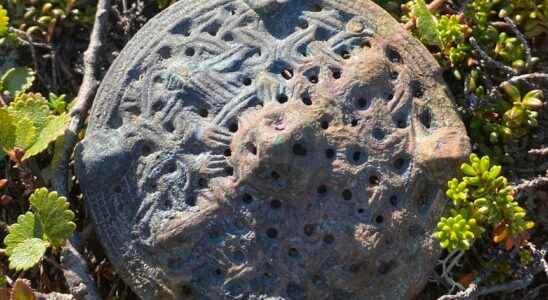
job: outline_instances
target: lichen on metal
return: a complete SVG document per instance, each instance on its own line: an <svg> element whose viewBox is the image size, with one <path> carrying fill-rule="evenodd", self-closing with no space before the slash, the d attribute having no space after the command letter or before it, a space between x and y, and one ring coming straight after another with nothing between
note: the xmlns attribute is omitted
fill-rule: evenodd
<svg viewBox="0 0 548 300"><path fill-rule="evenodd" d="M129 43L109 70L97 95L84 142L77 148L76 171L91 215L107 255L126 282L143 299L410 299L423 287L440 251L431 235L445 205L442 185L469 150L469 143L434 59L422 45L408 34L387 13L368 0L229 0L201 1L181 0L148 23Z"/></svg>

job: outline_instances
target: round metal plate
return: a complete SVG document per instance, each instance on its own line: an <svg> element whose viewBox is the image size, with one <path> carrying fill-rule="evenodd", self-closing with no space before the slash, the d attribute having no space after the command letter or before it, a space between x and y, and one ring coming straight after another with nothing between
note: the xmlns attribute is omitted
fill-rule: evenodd
<svg viewBox="0 0 548 300"><path fill-rule="evenodd" d="M181 0L148 23L123 50L105 78L95 101L85 140L77 149L77 174L99 236L112 263L137 294L146 299L397 299L412 297L422 288L440 250L431 236L445 203L441 186L453 168L469 151L468 139L443 82L436 61L386 13L368 0L231 0L199 1Z"/></svg>

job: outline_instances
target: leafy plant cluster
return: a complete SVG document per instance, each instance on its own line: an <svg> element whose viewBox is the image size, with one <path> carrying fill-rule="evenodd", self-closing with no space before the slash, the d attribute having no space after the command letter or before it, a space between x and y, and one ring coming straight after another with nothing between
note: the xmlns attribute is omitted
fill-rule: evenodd
<svg viewBox="0 0 548 300"><path fill-rule="evenodd" d="M51 94L49 100L38 94L25 92L32 86L34 75L32 70L25 68L11 68L0 79L0 91L3 95L14 98L8 105L0 108L0 154L7 153L16 162L27 159L38 154L47 149L49 144L64 134L65 129L71 117L64 110L65 106L64 97Z"/></svg>
<svg viewBox="0 0 548 300"><path fill-rule="evenodd" d="M512 139L518 139L527 135L531 129L538 126L538 111L544 106L543 97L543 92L540 90L531 90L524 94L514 85L506 82L502 84L505 98L500 101L492 102L472 112L472 116L470 124L470 135L475 140L478 145L479 149L482 153L488 153L497 159L505 155L502 147L507 140Z"/></svg>
<svg viewBox="0 0 548 300"><path fill-rule="evenodd" d="M9 257L9 267L17 271L26 270L31 268L41 261L48 248L58 248L64 244L67 239L71 237L76 227L73 221L75 217L74 212L69 209L69 204L65 197L59 197L56 192L50 192L45 188L40 188L33 193L29 198L30 206L30 210L24 214L19 216L16 223L10 226L8 235L3 239L6 246L5 252Z"/></svg>
<svg viewBox="0 0 548 300"><path fill-rule="evenodd" d="M455 9L429 8L425 0L412 0L402 6L407 13L402 19L415 24L413 31L434 53L443 67L451 73L465 89L460 96L460 103L467 108L470 134L477 146L480 153L488 155L495 161L512 160L504 149L508 141L521 139L537 126L538 111L544 106L542 90L521 90L514 84L504 84L501 97L493 97L491 88L487 92L486 85L493 86L493 76L486 76L485 64L479 64L479 59L486 59L481 55L486 55L496 63L518 74L535 63L538 59L530 55L524 44L525 39L548 33L548 0L473 0L466 2L460 8L458 3L450 2Z"/></svg>
<svg viewBox="0 0 548 300"><path fill-rule="evenodd" d="M36 173L31 171L31 164L37 165L34 157L48 149L50 144L56 140L56 145L62 145L62 138L70 118L67 112L67 102L64 95L59 96L51 93L47 99L39 93L30 92L36 80L36 71L26 67L12 67L0 74L0 165L4 166L14 163L25 189L32 193L28 199L29 210L19 215L16 222L8 227L8 233L4 239L5 249L1 249L1 253L8 256L9 268L17 272L27 270L37 265L45 257L48 250L57 251L73 233L76 227L74 222L75 214L70 210L68 200L55 192L49 192L45 187L34 190L37 186L44 185L45 173L41 172L40 180L35 177ZM2 274L0 278L0 299L4 296L14 299L37 299L28 282L22 279L15 280L10 289L6 283L6 277ZM10 178L9 173L2 172L2 176L8 173L8 178L0 178L0 205L7 206L15 200L7 194L17 183L17 178ZM15 19L8 17L8 11L0 4L0 43L5 36L9 38L13 31L10 22L17 22L17 14ZM25 1L12 1L7 4L32 9L32 5L25 6ZM51 5L61 5L75 3L74 1L52 1ZM27 207L27 202L17 199L17 206L21 208ZM42 3L39 1L32 1L33 6Z"/></svg>
<svg viewBox="0 0 548 300"><path fill-rule="evenodd" d="M516 24L520 26L527 37L532 38L537 37L544 33L548 32L548 0L507 0L502 2L501 8L498 13L499 18L500 17L510 16Z"/></svg>
<svg viewBox="0 0 548 300"><path fill-rule="evenodd" d="M506 242L509 246L523 233L534 226L534 222L526 220L526 211L514 200L512 187L508 185L507 179L501 175L502 166L492 165L488 156L480 158L473 153L469 159L469 163L462 164L461 170L464 175L461 179L454 178L448 182L447 197L452 201L448 217L442 217L438 224L434 237L440 241L440 246L451 251L468 250L474 241L479 238L486 232L488 227L493 229L493 241L497 243Z"/></svg>
<svg viewBox="0 0 548 300"><path fill-rule="evenodd" d="M548 24L547 14L548 0L470 0L463 9L463 13L448 12L444 14L430 12L424 0L417 0L404 3L403 8L408 13L401 18L405 21L414 21L416 25L415 34L427 45L431 46L435 54L443 65L453 70L454 76L458 79L475 80L475 84L470 90L479 96L483 96L484 90L477 77L470 79L471 71L483 72L472 54L473 47L469 38L474 38L480 47L497 60L519 71L526 67L526 56L525 49L519 38L508 29L509 25L504 18L508 17L517 25L523 28L527 37L534 37L547 32Z"/></svg>
<svg viewBox="0 0 548 300"><path fill-rule="evenodd" d="M6 7L9 10L12 17L12 22L14 27L31 35L46 41L50 41L57 26L66 20L70 24L90 25L93 23L94 9L94 5L93 1L83 0L7 0Z"/></svg>

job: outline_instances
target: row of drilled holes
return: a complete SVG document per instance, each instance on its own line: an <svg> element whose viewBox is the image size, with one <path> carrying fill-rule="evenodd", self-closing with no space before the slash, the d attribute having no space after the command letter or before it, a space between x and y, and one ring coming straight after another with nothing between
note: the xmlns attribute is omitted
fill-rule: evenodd
<svg viewBox="0 0 548 300"><path fill-rule="evenodd" d="M320 196L324 196L328 193L328 189L326 185L319 185L317 188L317 192ZM348 189L343 190L341 195L343 199L348 201L352 199L352 192ZM369 184L372 186L378 186L381 180L376 176L369 176ZM277 199L273 199L270 204L273 209L279 209L281 206L281 201ZM242 199L244 203L249 204L253 201L252 195L245 193ZM198 183L199 188L206 188L208 184L206 178L199 178ZM396 195L392 195L389 200L393 206L398 206L398 200ZM186 202L190 206L195 206L195 198L189 197ZM271 176L274 180L278 180L281 176L276 172L274 170L271 174ZM117 193L121 193L121 189L120 186L116 186L114 190ZM232 168L229 170L225 170L227 173L227 175L232 175ZM399 160L395 161L402 164L405 162L398 162Z"/></svg>
<svg viewBox="0 0 548 300"><path fill-rule="evenodd" d="M294 75L294 71L293 70L288 68L284 68L281 72L281 76L285 79L287 80L291 80L292 79ZM342 72L341 70L332 68L331 70L332 76L335 79L340 79L342 76ZM315 84L319 83L319 79L317 75L309 75L311 76L307 76L308 81L313 84Z"/></svg>
<svg viewBox="0 0 548 300"><path fill-rule="evenodd" d="M275 210L280 209L282 205L281 201L277 199L270 200L270 207ZM343 199L347 201L351 200L353 196L351 191L347 189L344 189L341 194ZM243 195L242 200L245 204L251 204L253 201L253 197L247 193ZM395 207L398 206L398 199L397 195L392 195L389 199L390 204ZM318 194L323 195L327 194L327 187L324 185L320 185L317 190ZM380 224L384 221L382 215L375 216L375 223ZM358 209L358 213L361 214L366 211L362 208ZM305 233L310 231L310 228L307 229L307 224L304 229ZM378 183L375 178L371 181ZM310 233L306 235L311 235Z"/></svg>

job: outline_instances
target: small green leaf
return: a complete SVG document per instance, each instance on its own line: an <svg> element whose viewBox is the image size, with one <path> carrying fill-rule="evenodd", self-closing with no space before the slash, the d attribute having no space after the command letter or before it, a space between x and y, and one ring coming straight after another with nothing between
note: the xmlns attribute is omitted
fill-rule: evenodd
<svg viewBox="0 0 548 300"><path fill-rule="evenodd" d="M15 247L19 244L28 239L35 238L41 238L42 234L41 224L36 220L35 216L32 212L28 212L24 214L19 216L16 223L8 227L9 234L4 238L4 243L6 246L6 252L9 256L12 254Z"/></svg>
<svg viewBox="0 0 548 300"><path fill-rule="evenodd" d="M6 9L1 5L0 6L0 37L4 36L8 31L9 19L9 17Z"/></svg>
<svg viewBox="0 0 548 300"><path fill-rule="evenodd" d="M474 176L478 175L476 171L471 165L464 163L461 166L461 170L465 175L470 176Z"/></svg>
<svg viewBox="0 0 548 300"><path fill-rule="evenodd" d="M15 130L16 128L15 135L16 137L14 146L12 149L16 147L22 149L26 149L31 146L35 142L37 133L32 121L28 118L21 116L15 116Z"/></svg>
<svg viewBox="0 0 548 300"><path fill-rule="evenodd" d="M0 151L6 152L10 150L14 147L15 143L16 137L15 119L6 111L4 109L0 109Z"/></svg>
<svg viewBox="0 0 548 300"><path fill-rule="evenodd" d="M50 143L54 141L60 136L64 134L67 125L70 120L70 116L67 114L63 114L58 116L50 116L45 126L39 133L34 143L31 147L27 149L23 157L23 160L27 159L31 157L40 153L46 149Z"/></svg>
<svg viewBox="0 0 548 300"><path fill-rule="evenodd" d="M27 270L33 267L40 262L48 246L46 242L39 238L30 238L32 239L27 239L20 243L14 248L12 249L12 253L9 257L9 265L10 269L14 269L17 271Z"/></svg>
<svg viewBox="0 0 548 300"><path fill-rule="evenodd" d="M534 109L540 109L543 105L542 98L544 93L540 90L532 90L525 94L523 98L523 103L527 108Z"/></svg>
<svg viewBox="0 0 548 300"><path fill-rule="evenodd" d="M424 0L417 0L413 8L413 11L416 17L416 25L419 32L420 36L427 44L434 45L441 45L441 41L439 35L436 17L429 11Z"/></svg>
<svg viewBox="0 0 548 300"><path fill-rule="evenodd" d="M483 156L480 161L480 167L479 172L482 174L488 171L490 166L490 158L487 156Z"/></svg>
<svg viewBox="0 0 548 300"><path fill-rule="evenodd" d="M490 168L488 179L491 180L493 180L498 176L500 175L502 168L502 167L497 165Z"/></svg>
<svg viewBox="0 0 548 300"><path fill-rule="evenodd" d="M61 246L65 241L67 239L71 237L76 227L75 223L72 222L75 216L73 212L69 208L69 204L65 197L59 197L56 192L49 192L46 188L41 188L34 192L29 199L32 211L36 214L37 219L41 222L44 234L43 238L51 243L55 247Z"/></svg>
<svg viewBox="0 0 548 300"><path fill-rule="evenodd" d="M47 124L48 119L51 114L48 104L47 100L39 94L30 94L22 94L18 95L15 99L10 105L7 110L16 118L23 116L29 119L33 122L34 127L39 131Z"/></svg>
<svg viewBox="0 0 548 300"><path fill-rule="evenodd" d="M67 106L66 95L63 94L58 96L54 93L50 93L49 96L48 100L48 104L51 110L55 111L56 113L61 114L67 111Z"/></svg>
<svg viewBox="0 0 548 300"><path fill-rule="evenodd" d="M506 82L502 84L502 87L503 89L511 100L513 102L520 102L521 100L521 95L519 89L515 86L509 83Z"/></svg>
<svg viewBox="0 0 548 300"><path fill-rule="evenodd" d="M15 96L27 90L31 87L33 83L35 78L33 69L27 68L23 68L19 67L9 69L0 80L2 83L2 89L8 91L11 96Z"/></svg>

